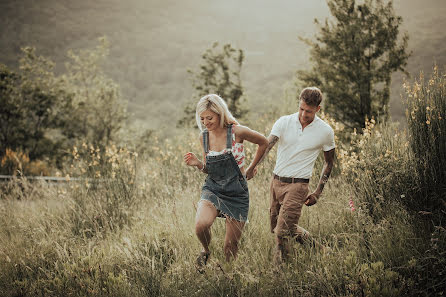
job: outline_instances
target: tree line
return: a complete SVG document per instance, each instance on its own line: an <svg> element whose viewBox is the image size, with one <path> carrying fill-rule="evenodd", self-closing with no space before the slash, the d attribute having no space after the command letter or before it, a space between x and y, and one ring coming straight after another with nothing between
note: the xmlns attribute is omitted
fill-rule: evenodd
<svg viewBox="0 0 446 297"><path fill-rule="evenodd" d="M69 51L65 74L55 75L53 61L36 54L35 49L30 47L22 48L19 70L13 71L0 64L0 159L5 159L7 150L26 153L31 160L44 160L52 166L61 167L73 146L85 142L98 147L104 147L117 138L127 119L126 102L117 85L103 71L101 65L108 53L109 44L104 37L94 50ZM391 74L396 71L407 72L405 68L410 54L407 50L408 36L400 33L401 17L395 15L392 1L372 0L361 1L349 0L327 0L331 15L324 23L314 20L320 29L313 39L301 39L310 46L311 70L297 70L297 78L302 84L320 87L326 97L323 108L348 128L361 130L367 118L387 119L390 94ZM217 93L227 101L230 110L238 118L249 112L243 108L244 92L241 77L244 55L243 49L234 49L230 44L221 45L214 43L202 56L202 61L197 70L189 70L195 92L192 96L195 102L189 102L184 108L184 115L177 124L181 126L193 123L196 98L209 93Z"/></svg>

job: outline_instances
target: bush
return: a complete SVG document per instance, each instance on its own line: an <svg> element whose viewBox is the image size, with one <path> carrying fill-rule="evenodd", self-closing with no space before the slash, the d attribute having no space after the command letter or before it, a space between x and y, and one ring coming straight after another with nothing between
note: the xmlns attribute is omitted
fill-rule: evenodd
<svg viewBox="0 0 446 297"><path fill-rule="evenodd" d="M338 155L340 159L342 174L350 185L351 184L355 190L354 194L368 212L371 217L377 222L385 217L393 214L392 207L396 203L408 201L414 198L412 193L416 189L415 178L413 174L410 152L404 131L400 131L396 126L383 124L377 126L374 119L366 122L362 134L352 133L351 145L346 149L341 149Z"/></svg>
<svg viewBox="0 0 446 297"><path fill-rule="evenodd" d="M115 145L106 148L105 152L101 151L98 147L89 146L84 143L80 149L75 146L72 153L74 161L71 167L71 176L76 175L78 183L72 186L73 203L71 215L71 219L73 223L73 232L78 235L89 237L96 235L104 235L112 231L116 231L131 224L132 215L136 205L136 189L135 185L136 173L136 155L123 148L118 149Z"/></svg>
<svg viewBox="0 0 446 297"><path fill-rule="evenodd" d="M419 192L416 199L412 200L410 207L415 210L433 212L437 215L436 223L442 221L438 216L444 217L446 213L446 116L446 84L445 75L439 71L436 65L430 78L427 83L423 75L411 86L406 84L406 100L407 106L406 115L409 133L410 146L414 154L415 171L418 178L417 184Z"/></svg>
<svg viewBox="0 0 446 297"><path fill-rule="evenodd" d="M0 167L0 172L1 174L17 176L18 175L41 176L41 175L48 176L50 172L50 170L45 162L38 160L30 161L28 154L21 151L14 151L10 149L6 149L5 155L1 158Z"/></svg>

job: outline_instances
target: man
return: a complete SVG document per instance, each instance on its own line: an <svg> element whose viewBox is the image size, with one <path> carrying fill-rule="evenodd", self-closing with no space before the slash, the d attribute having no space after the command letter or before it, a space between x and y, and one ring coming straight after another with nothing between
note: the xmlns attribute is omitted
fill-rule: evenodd
<svg viewBox="0 0 446 297"><path fill-rule="evenodd" d="M319 111L323 93L317 88L311 87L303 90L300 95L299 111L297 113L281 117L274 125L268 138L269 144L264 157L274 145L278 143L276 163L270 189L271 196L270 211L271 232L275 233L277 246L275 260L280 263L287 257L289 239L294 238L302 243L309 238L309 232L298 226L303 204L310 206L315 204L320 196L332 170L335 152L334 133L333 129L315 114ZM315 162L321 149L324 151L324 157L325 161L317 188L314 192L308 195L309 191L308 185Z"/></svg>

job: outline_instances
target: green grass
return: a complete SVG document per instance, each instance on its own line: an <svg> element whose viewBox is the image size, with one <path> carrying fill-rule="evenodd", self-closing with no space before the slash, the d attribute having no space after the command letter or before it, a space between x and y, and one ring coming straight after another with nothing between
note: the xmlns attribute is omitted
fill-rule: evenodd
<svg viewBox="0 0 446 297"><path fill-rule="evenodd" d="M419 239L410 222L410 217L402 207L394 206L392 215L375 222L369 214L368 205L357 193L357 189L342 176L334 177L325 189L323 198L313 207L304 209L300 223L320 242L331 248L329 255L311 247L295 244L291 260L281 269L276 269L272 263L273 236L269 231L268 219L269 183L272 166L272 157L263 164L258 176L249 183L251 198L250 216L241 240L239 257L231 263L225 263L223 252L224 222L218 219L212 228L213 238L211 248L212 256L205 274L198 273L192 264L201 247L194 233L194 216L204 175L182 164L181 155L189 146L187 136L154 145L161 149L150 156L140 157L136 171L138 176L131 193L121 192L117 195L111 195L111 191L122 189L123 185L120 181L107 185L89 186L73 183L68 186L57 186L12 182L2 196L0 212L0 290L7 296L295 296L360 296L364 293L368 296L395 296L412 291L410 274L404 274L419 249ZM352 212L348 205L350 197L354 199L356 210ZM130 196L132 207L125 203L125 196ZM16 199L18 191L25 191L20 200ZM198 144L192 144L191 148L198 153ZM127 181L133 173L127 170Z"/></svg>
<svg viewBox="0 0 446 297"><path fill-rule="evenodd" d="M194 233L194 219L204 174L183 164L182 157L187 150L200 154L197 131L184 129L174 137L158 140L155 136L145 154L139 156L124 149L111 147L104 153L86 145L73 150L73 163L68 172L70 176L94 177L102 181L71 182L65 185L51 185L19 179L1 185L0 200L0 292L5 296L441 296L444 287L446 234L442 212L433 214L412 201L426 198L420 195L421 178L416 168L417 157L412 148L413 132L410 137L392 124L368 123L366 130L356 136L351 135L325 115L325 119L334 126L338 140L337 170L324 190L323 196L315 206L304 207L300 225L310 231L316 241L330 248L330 253L307 245L293 244L291 259L280 268L273 266L274 237L269 230L269 184L275 156L273 151L259 168L257 176L249 182L250 194L250 214L242 236L238 258L229 264L225 262L223 253L224 221L218 218L212 228L211 257L203 275L194 268L194 260L200 250L200 244ZM280 108L272 108L264 119L251 119L253 128L267 134L275 118L293 110L292 95L285 94ZM315 188L321 165L319 159L310 186ZM254 146L246 145L247 159L253 158ZM444 104L444 94L436 97L437 104ZM445 84L426 86L432 92ZM355 211L350 209L349 200L354 202ZM437 166L437 163L422 163L426 166ZM350 141L342 144L341 139Z"/></svg>

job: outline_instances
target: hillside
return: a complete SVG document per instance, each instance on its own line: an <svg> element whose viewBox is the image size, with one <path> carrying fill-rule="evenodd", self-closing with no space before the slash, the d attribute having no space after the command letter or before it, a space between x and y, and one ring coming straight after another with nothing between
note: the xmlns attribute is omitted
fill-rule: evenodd
<svg viewBox="0 0 446 297"><path fill-rule="evenodd" d="M222 2L197 0L182 1L164 0L140 0L120 1L116 0L78 1L57 0L24 1L1 0L0 5L0 62L16 69L21 46L34 45L40 54L50 57L57 63L57 69L62 71L67 49L81 49L94 46L98 37L105 35L111 42L111 53L106 66L107 71L120 85L125 96L129 101L129 109L142 124L153 127L172 127L182 109L181 105L191 97L192 91L187 69L195 69L200 61L200 56L213 42L228 43L245 51L246 57L243 72L243 79L246 93L253 104L260 105L282 94L284 85L292 81L295 71L309 66L307 47L298 40L297 36L310 37L316 32L313 18L323 19L329 14L325 1L299 1L285 0L277 2L248 0L242 2L231 0ZM415 75L421 70L428 72L434 61L441 65L446 64L446 34L443 29L446 25L446 3L442 0L399 0L395 2L396 12L404 18L403 31L408 31L410 48L413 52L408 69ZM391 111L394 119L399 119L405 114L398 98L403 75L397 74L394 78L392 89Z"/></svg>

